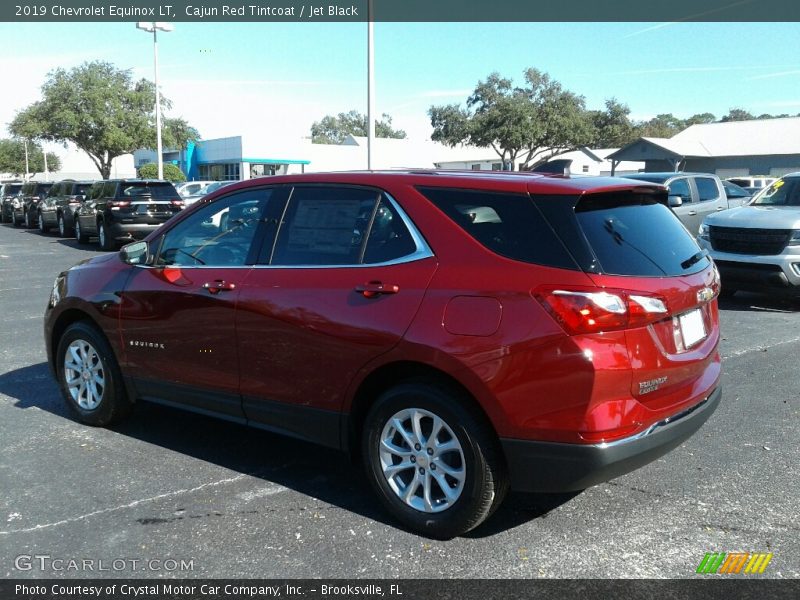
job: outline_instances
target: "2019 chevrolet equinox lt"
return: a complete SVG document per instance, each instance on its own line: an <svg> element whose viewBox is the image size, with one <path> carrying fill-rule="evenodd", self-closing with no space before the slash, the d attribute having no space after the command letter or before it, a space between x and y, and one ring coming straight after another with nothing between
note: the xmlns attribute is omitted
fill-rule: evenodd
<svg viewBox="0 0 800 600"><path fill-rule="evenodd" d="M577 491L640 467L681 444L707 420L721 400L716 268L670 210L664 186L611 178L571 178L512 173L410 172L301 174L242 182L217 191L176 216L140 242L84 262L57 276L45 318L45 337L50 365L68 405L82 422L103 426L127 416L136 400L157 402L283 433L362 456L370 484L388 510L407 527L434 538L453 538L479 525L499 505L509 487L526 491Z"/></svg>

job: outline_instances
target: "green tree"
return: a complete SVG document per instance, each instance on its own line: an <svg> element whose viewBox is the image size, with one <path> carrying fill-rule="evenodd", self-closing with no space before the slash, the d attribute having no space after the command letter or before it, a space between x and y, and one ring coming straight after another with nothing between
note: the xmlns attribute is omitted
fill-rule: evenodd
<svg viewBox="0 0 800 600"><path fill-rule="evenodd" d="M495 73L490 74L485 81L479 81L466 103L466 109L456 104L430 107L429 114L433 128L432 139L452 146L464 144L493 149L503 161L520 162L520 169L525 170L558 154L591 143L593 130L589 114L586 110L583 97L566 90L546 73L530 68L524 72L525 85L514 88L512 81Z"/></svg>
<svg viewBox="0 0 800 600"><path fill-rule="evenodd" d="M755 119L754 115L743 109L739 108L733 108L729 110L727 115L723 116L720 120L720 122L740 121L749 120ZM761 118L764 118L763 114Z"/></svg>
<svg viewBox="0 0 800 600"><path fill-rule="evenodd" d="M596 148L608 148L624 146L637 138L635 126L629 117L630 109L626 104L619 102L615 97L605 100L605 111L597 110L588 112L594 130L592 146Z"/></svg>
<svg viewBox="0 0 800 600"><path fill-rule="evenodd" d="M19 112L9 126L10 131L18 137L72 143L89 155L103 178L110 177L112 160L118 156L130 153L139 148L153 148L156 144L154 107L155 103L155 89L153 83L144 79L133 81L130 71L117 69L110 63L102 61L86 62L68 71L60 68L50 72L42 88L42 99ZM164 118L162 131L164 146L184 148L188 142L198 139L199 134L182 119ZM170 101L161 96L162 110L171 108Z"/></svg>
<svg viewBox="0 0 800 600"><path fill-rule="evenodd" d="M26 173L25 152L25 141L18 139L1 139L0 144L0 173L7 173L19 177ZM28 158L28 173L33 174L44 172L44 155L41 145L28 140L27 144ZM47 152L47 172L52 173L61 169L61 162L58 156L51 152Z"/></svg>
<svg viewBox="0 0 800 600"><path fill-rule="evenodd" d="M169 163L163 163L163 176L165 180L177 183L186 181L186 176L176 165ZM158 176L158 168L156 163L150 163L144 165L138 169L138 174L140 178L147 179L156 179Z"/></svg>
<svg viewBox="0 0 800 600"><path fill-rule="evenodd" d="M684 126L687 127L697 124L707 124L716 122L716 117L711 113L706 112L706 113L695 114L684 121Z"/></svg>
<svg viewBox="0 0 800 600"><path fill-rule="evenodd" d="M646 137L669 138L683 130L685 128L684 121L676 117L670 113L660 114L649 120L638 124L637 129L637 137Z"/></svg>
<svg viewBox="0 0 800 600"><path fill-rule="evenodd" d="M363 137L368 135L368 127L367 116L352 110L347 113L340 113L336 116L328 115L321 120L313 123L311 129L312 143L327 144L341 144L348 135ZM389 138L402 139L406 138L406 131L392 128L392 117L384 112L382 120L375 121L375 135L379 138Z"/></svg>

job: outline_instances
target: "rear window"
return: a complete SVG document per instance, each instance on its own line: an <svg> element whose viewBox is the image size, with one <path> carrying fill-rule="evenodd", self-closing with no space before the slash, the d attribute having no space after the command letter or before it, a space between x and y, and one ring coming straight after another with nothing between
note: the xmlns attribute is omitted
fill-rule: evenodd
<svg viewBox="0 0 800 600"><path fill-rule="evenodd" d="M90 183L85 183L81 184L75 184L72 189L71 194L74 195L87 195L92 184Z"/></svg>
<svg viewBox="0 0 800 600"><path fill-rule="evenodd" d="M3 193L6 195L12 195L18 193L22 187L22 184L7 184L3 189Z"/></svg>
<svg viewBox="0 0 800 600"><path fill-rule="evenodd" d="M129 183L131 184L120 183L119 196L126 198L149 197L156 199L173 199L178 198L178 194L173 185L168 183Z"/></svg>
<svg viewBox="0 0 800 600"><path fill-rule="evenodd" d="M710 260L702 255L699 246L668 207L660 203L651 195L629 192L593 194L583 197L574 208L578 223L596 258L601 272L614 275L645 276L678 276L699 272L708 266Z"/></svg>
<svg viewBox="0 0 800 600"><path fill-rule="evenodd" d="M495 253L514 260L560 268L577 269L577 265L545 219L528 195L442 188L419 188L420 192L466 232L485 247Z"/></svg>

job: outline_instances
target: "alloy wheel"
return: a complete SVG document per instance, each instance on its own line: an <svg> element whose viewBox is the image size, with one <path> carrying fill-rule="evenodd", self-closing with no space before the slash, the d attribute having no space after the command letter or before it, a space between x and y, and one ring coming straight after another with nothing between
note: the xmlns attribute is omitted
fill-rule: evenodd
<svg viewBox="0 0 800 600"><path fill-rule="evenodd" d="M67 351L64 355L64 377L68 392L77 405L86 410L95 410L101 403L105 390L105 374L102 362L95 348L87 341L80 339L76 339L68 346Z"/></svg>
<svg viewBox="0 0 800 600"><path fill-rule="evenodd" d="M441 418L430 411L418 408L408 408L395 413L386 423L381 434L379 452L381 469L389 486L399 499L412 508L425 513L441 512L453 506L463 492L466 479L466 463L462 447L454 432Z"/></svg>

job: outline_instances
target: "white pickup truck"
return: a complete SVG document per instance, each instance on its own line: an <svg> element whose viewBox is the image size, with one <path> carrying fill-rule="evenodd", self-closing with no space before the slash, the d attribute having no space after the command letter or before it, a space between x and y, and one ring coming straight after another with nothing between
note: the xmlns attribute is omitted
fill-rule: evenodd
<svg viewBox="0 0 800 600"><path fill-rule="evenodd" d="M705 173L667 172L655 172L624 175L625 178L648 181L665 185L669 191L669 203L674 212L692 234L696 235L700 224L707 215L719 212L742 205L746 198L729 198L726 193L721 181L716 175Z"/></svg>

